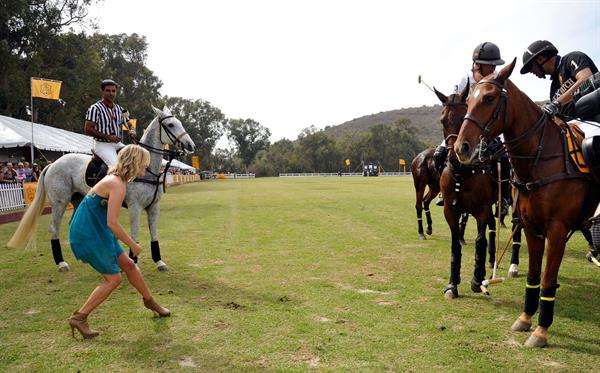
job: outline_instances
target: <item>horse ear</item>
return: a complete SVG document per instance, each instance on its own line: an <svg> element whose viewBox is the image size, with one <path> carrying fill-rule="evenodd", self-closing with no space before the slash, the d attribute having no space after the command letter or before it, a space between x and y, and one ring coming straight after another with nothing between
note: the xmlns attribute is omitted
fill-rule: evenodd
<svg viewBox="0 0 600 373"><path fill-rule="evenodd" d="M434 87L433 86L434 92L440 101L444 104L448 101L448 97L443 94L440 92Z"/></svg>
<svg viewBox="0 0 600 373"><path fill-rule="evenodd" d="M168 116L172 114L169 108L165 105L162 111L164 115Z"/></svg>
<svg viewBox="0 0 600 373"><path fill-rule="evenodd" d="M516 56L511 63L503 68L499 73L496 79L497 80L503 83L509 78L516 64Z"/></svg>
<svg viewBox="0 0 600 373"><path fill-rule="evenodd" d="M470 78L467 78L467 82L465 86L460 94L461 101L462 103L466 102L469 93L470 87L471 81L470 83Z"/></svg>
<svg viewBox="0 0 600 373"><path fill-rule="evenodd" d="M161 116L162 112L161 110L157 108L152 105L152 108L156 116Z"/></svg>

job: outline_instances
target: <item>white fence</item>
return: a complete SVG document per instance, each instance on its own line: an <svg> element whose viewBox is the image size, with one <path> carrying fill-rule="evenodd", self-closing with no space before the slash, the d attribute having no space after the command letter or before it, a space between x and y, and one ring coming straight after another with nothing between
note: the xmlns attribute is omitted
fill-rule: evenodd
<svg viewBox="0 0 600 373"><path fill-rule="evenodd" d="M278 177L336 177L343 176L360 177L364 176L363 173L344 173L338 174L340 173L280 173ZM412 174L409 172L381 172L378 176L409 176Z"/></svg>
<svg viewBox="0 0 600 373"><path fill-rule="evenodd" d="M9 183L0 183L0 211L8 211L12 210L21 209L25 207L24 195L23 190L23 184L19 182L11 182Z"/></svg>

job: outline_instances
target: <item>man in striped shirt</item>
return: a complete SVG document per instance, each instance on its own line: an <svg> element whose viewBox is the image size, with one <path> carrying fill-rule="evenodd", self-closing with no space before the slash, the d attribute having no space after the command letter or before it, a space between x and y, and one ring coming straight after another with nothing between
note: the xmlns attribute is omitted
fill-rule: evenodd
<svg viewBox="0 0 600 373"><path fill-rule="evenodd" d="M102 99L91 105L86 114L85 119L85 134L92 136L95 140L94 152L110 167L116 163L117 157L117 151L125 145L121 142L123 134L122 127L123 120L128 121L128 117L123 112L123 108L115 102L118 88L118 84L112 80L108 79L102 81L101 85L102 93ZM134 139L135 137L135 129L130 125L129 136Z"/></svg>

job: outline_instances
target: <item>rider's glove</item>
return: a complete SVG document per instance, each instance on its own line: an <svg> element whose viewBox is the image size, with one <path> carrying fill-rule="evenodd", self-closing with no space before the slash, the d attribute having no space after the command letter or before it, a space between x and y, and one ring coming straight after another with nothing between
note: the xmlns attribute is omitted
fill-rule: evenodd
<svg viewBox="0 0 600 373"><path fill-rule="evenodd" d="M557 100L553 100L553 101L544 105L542 109L546 115L551 116L553 116L559 113L561 105Z"/></svg>

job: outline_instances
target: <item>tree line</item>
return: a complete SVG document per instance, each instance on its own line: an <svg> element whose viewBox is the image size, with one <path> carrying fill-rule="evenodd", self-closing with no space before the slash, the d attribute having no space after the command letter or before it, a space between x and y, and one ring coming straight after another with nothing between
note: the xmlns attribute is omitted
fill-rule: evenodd
<svg viewBox="0 0 600 373"><path fill-rule="evenodd" d="M204 99L161 96L162 81L146 66L148 45L145 37L135 34L101 35L86 12L94 0L5 0L0 3L0 101L0 114L25 119L29 117L30 77L40 77L62 80L61 102L36 99L32 115L36 122L80 133L83 133L83 118L88 107L100 98L99 82L108 77L121 84L118 103L129 110L140 125L147 125L153 118L151 106L168 106L181 121L197 146L195 154L200 156L202 169L236 172L253 172L260 176L272 176L282 172L329 172L346 171L345 159L350 159L352 170L363 160L379 161L386 170L398 170L398 160L401 156L409 161L425 145L416 139L415 132L408 121L400 121L392 126L380 125L372 127L367 133L354 134L338 141L313 127L303 130L295 141L284 139L270 144L270 130L253 119L229 118L217 107ZM215 149L217 141L225 134L232 145L232 149ZM74 27L92 32L74 31Z"/></svg>

